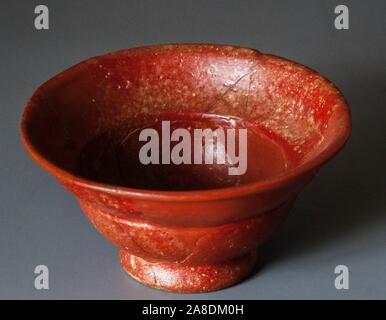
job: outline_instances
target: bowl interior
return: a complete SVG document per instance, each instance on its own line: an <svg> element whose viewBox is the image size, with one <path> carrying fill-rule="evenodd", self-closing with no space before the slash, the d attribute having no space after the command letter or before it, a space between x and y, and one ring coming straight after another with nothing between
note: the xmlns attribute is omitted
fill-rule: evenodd
<svg viewBox="0 0 386 320"><path fill-rule="evenodd" d="M199 45L167 45L126 50L90 59L67 70L42 85L30 100L23 117L22 132L29 144L42 156L50 162L73 175L98 182L135 188L162 190L196 190L226 187L264 180L284 174L315 159L333 145L342 145L348 134L348 111L342 96L331 83L314 71L293 62L249 49L221 46ZM193 146L193 130L198 129L247 129L247 168L244 174L229 175L230 162L207 164L183 164L145 165L140 162L138 155L145 142L138 141L141 129L152 128L161 135L164 121L170 121L170 131L183 128L190 132ZM213 150L202 143L201 156L213 155ZM170 150L177 146L178 140L170 144ZM164 146L160 144L159 157L163 154ZM236 130L235 141L240 141Z"/></svg>

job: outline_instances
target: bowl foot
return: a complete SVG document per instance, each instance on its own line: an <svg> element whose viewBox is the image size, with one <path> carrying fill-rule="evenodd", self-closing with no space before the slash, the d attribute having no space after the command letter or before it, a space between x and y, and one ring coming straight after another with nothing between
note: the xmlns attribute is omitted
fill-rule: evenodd
<svg viewBox="0 0 386 320"><path fill-rule="evenodd" d="M168 291L188 293L207 292L218 290L232 285L240 281L250 274L256 262L256 253L253 252L242 257L232 260L217 264L207 265L200 265L190 266L179 263L146 260L137 256L132 255L124 250L120 250L120 261L123 268L129 275L141 283L148 286Z"/></svg>

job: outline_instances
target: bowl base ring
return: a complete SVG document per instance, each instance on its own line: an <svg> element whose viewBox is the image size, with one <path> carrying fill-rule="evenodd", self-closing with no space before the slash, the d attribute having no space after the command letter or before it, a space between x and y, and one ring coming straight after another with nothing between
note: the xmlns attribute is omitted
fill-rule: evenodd
<svg viewBox="0 0 386 320"><path fill-rule="evenodd" d="M123 268L132 278L145 285L155 288L167 291L187 293L208 292L218 290L232 285L240 281L248 276L254 268L256 261L256 252L252 252L239 258L217 264L205 265L185 265L181 263L149 260L133 255L124 250L120 250L120 261Z"/></svg>

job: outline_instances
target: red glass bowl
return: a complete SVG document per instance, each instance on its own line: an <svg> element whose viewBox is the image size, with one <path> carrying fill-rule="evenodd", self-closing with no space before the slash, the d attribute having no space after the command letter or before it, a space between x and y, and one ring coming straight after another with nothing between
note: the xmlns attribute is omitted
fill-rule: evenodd
<svg viewBox="0 0 386 320"><path fill-rule="evenodd" d="M21 134L24 145L34 160L54 176L67 189L75 195L88 218L103 235L119 247L121 265L134 278L144 284L161 289L180 292L206 292L232 285L248 275L255 264L257 247L263 243L284 220L299 191L310 181L320 167L341 149L349 136L351 127L350 112L343 96L332 83L316 72L298 63L250 49L231 46L211 45L184 45L151 46L124 50L86 60L60 73L40 86L29 100L22 116ZM127 159L114 160L122 143L122 137L152 121L163 118L165 114L184 115L215 115L222 118L239 119L256 128L285 154L290 165L274 171L275 156L267 152L251 151L256 162L250 162L249 168L260 161L271 174L257 178L249 174L239 180L231 180L221 186L221 179L209 172L222 172L217 165L208 171L203 165L196 173L175 166L161 174L161 183L153 188L148 183L147 168L139 169ZM188 188L199 177L204 177L205 183ZM120 173L126 180L115 179L119 165ZM184 184L181 188L174 187L174 181ZM125 154L134 154L134 150L127 149ZM104 175L98 174L100 165Z"/></svg>

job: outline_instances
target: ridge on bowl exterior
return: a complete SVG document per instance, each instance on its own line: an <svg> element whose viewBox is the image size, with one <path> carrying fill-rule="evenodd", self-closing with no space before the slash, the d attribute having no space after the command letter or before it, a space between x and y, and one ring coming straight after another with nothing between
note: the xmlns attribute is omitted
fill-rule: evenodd
<svg viewBox="0 0 386 320"><path fill-rule="evenodd" d="M299 191L310 181L320 167L341 149L349 136L351 124L349 110L343 97L333 84L313 70L291 61L250 49L217 45L161 45L124 50L86 60L66 70L40 86L29 100L22 117L21 132L23 143L35 161L56 177L63 186L75 195L88 218L102 234L120 248L120 260L123 267L132 277L147 285L165 290L181 292L206 292L220 289L238 282L250 273L256 261L255 251L277 228L284 220ZM137 128L145 121L173 112L194 112L236 117L247 120L283 140L296 161L296 165L278 175L259 181L217 189L186 191L166 191L138 189L103 182L84 177L79 170L79 157L89 141L112 128Z"/></svg>

